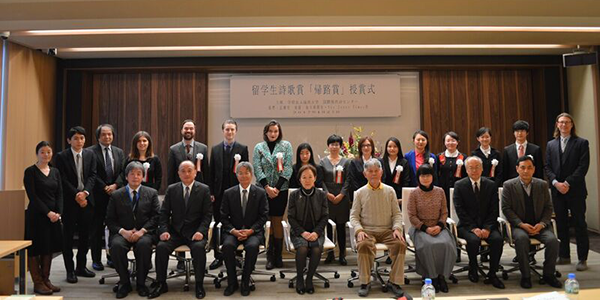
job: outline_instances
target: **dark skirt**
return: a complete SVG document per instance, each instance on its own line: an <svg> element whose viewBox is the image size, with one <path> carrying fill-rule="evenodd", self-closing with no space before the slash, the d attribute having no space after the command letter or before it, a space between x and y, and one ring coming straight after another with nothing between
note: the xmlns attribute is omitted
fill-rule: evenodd
<svg viewBox="0 0 600 300"><path fill-rule="evenodd" d="M61 252L62 250L62 230L60 221L52 223L48 217L42 214L31 212L28 209L25 214L25 240L32 240L32 245L28 249L28 256L34 256L51 254Z"/></svg>
<svg viewBox="0 0 600 300"><path fill-rule="evenodd" d="M279 192L279 194L276 198L270 199L272 198L268 198L269 208L269 216L279 217L284 215L285 210L287 205L288 197L288 190L284 190Z"/></svg>

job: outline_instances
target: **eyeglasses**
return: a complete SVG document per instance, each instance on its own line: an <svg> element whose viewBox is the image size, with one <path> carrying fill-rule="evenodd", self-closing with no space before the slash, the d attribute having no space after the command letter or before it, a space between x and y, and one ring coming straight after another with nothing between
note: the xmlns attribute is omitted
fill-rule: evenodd
<svg viewBox="0 0 600 300"><path fill-rule="evenodd" d="M571 124L573 122L571 121L560 121L556 123L563 125Z"/></svg>

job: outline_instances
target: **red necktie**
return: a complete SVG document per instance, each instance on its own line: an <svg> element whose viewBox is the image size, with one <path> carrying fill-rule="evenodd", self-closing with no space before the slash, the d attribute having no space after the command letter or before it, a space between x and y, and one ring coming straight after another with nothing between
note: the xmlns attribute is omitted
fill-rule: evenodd
<svg viewBox="0 0 600 300"><path fill-rule="evenodd" d="M523 145L519 145L518 154L518 156L519 158L525 155L524 147Z"/></svg>

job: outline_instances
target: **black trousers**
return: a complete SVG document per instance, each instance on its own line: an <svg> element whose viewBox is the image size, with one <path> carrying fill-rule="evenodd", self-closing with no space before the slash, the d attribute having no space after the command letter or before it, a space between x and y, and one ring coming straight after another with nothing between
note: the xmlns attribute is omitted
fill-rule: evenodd
<svg viewBox="0 0 600 300"><path fill-rule="evenodd" d="M586 207L586 197L578 198L569 197L555 192L553 194L553 202L557 225L557 232L560 242L559 253L559 257L570 258L570 249L569 222L570 220L575 228L575 233L577 248L578 260L587 260L589 249L589 240L587 228L587 224L585 219ZM570 209L571 215L571 219L569 220L568 213Z"/></svg>
<svg viewBox="0 0 600 300"><path fill-rule="evenodd" d="M128 259L127 255L132 246L134 249L134 254L136 261L137 268L136 281L137 286L144 286L150 268L152 252L152 247L154 240L151 234L145 234L135 243L131 243L119 234L115 234L112 238L110 243L111 247L110 249L111 255L115 269L119 275L121 285L122 284L130 284L130 274L128 268Z"/></svg>
<svg viewBox="0 0 600 300"><path fill-rule="evenodd" d="M205 236L201 241L195 241L182 237L181 235L172 233L170 239L166 241L159 241L156 250L155 260L156 266L157 282L166 282L168 264L170 255L174 250L176 248L182 245L187 245L190 249L193 260L193 264L196 284L202 284L204 279L206 260L206 245L207 241Z"/></svg>
<svg viewBox="0 0 600 300"><path fill-rule="evenodd" d="M345 257L346 255L346 226L345 222L343 223L336 223L336 232L337 242L339 249L339 257ZM328 236L334 243L333 238L333 228L328 222L327 227L327 232Z"/></svg>
<svg viewBox="0 0 600 300"><path fill-rule="evenodd" d="M61 218L63 225L63 249L62 251L66 272L73 272L75 268L73 260L74 254L73 255L74 235L76 231L78 235L77 268L85 268L87 260L86 258L89 247L88 243L89 239L89 234L93 217L94 208L89 204L84 208L79 207L81 206L69 205L65 206L65 210Z"/></svg>
<svg viewBox="0 0 600 300"><path fill-rule="evenodd" d="M254 234L243 241L238 241L236 237L230 234L224 234L222 252L227 271L228 281L228 285L231 286L237 284L236 263L236 251L239 244L244 244L245 257L242 275L242 285L249 286L250 276L255 266L261 242L260 238Z"/></svg>
<svg viewBox="0 0 600 300"><path fill-rule="evenodd" d="M500 259L503 251L503 238L498 230L492 230L487 240L486 241L489 245L490 252L489 253L490 261L489 259L490 274L494 274L498 271ZM469 259L470 266L475 267L477 264L477 258L481 244L481 239L471 231L465 228L458 228L458 236L466 240L467 242L467 252Z"/></svg>
<svg viewBox="0 0 600 300"><path fill-rule="evenodd" d="M94 199L95 203L93 218L91 226L90 239L90 246L92 257L92 262L101 262L101 258L102 250L104 246L105 242L104 236L105 232L105 225L104 223L106 215L108 202L109 198L103 191L104 195L98 195L99 193L96 194Z"/></svg>
<svg viewBox="0 0 600 300"><path fill-rule="evenodd" d="M211 241L214 257L216 259L222 259L222 254L219 248L221 240L220 234L220 230L213 230L213 237ZM223 191L220 196L215 196L215 200L213 203L213 215L215 226L220 223L221 219L221 215L220 211L222 200Z"/></svg>

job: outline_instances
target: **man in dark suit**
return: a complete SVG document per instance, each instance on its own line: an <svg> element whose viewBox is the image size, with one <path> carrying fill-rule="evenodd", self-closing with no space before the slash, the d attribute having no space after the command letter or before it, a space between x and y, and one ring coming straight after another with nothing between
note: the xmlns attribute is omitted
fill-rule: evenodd
<svg viewBox="0 0 600 300"><path fill-rule="evenodd" d="M527 141L527 137L529 132L530 127L528 122L522 120L518 120L513 125L513 132L516 140L514 144L511 144L505 147L502 156L502 175L503 177L502 182L519 176L515 169L516 162L521 156L531 155L535 163L540 168L536 168L535 174L533 176L540 179L543 179L543 172L542 168L543 164L543 159L540 147Z"/></svg>
<svg viewBox="0 0 600 300"><path fill-rule="evenodd" d="M174 249L182 245L186 245L190 248L194 266L196 294L197 299L203 299L206 294L203 285L206 261L206 250L209 226L212 219L212 210L209 189L207 185L195 181L196 171L194 164L186 160L180 164L178 172L181 182L172 184L168 187L165 196L160 212L159 225L160 240L157 246L155 260L157 271L157 284L148 297L155 298L168 291L168 287L166 281L169 258Z"/></svg>
<svg viewBox="0 0 600 300"><path fill-rule="evenodd" d="M101 260L101 255L104 242L104 224L108 202L111 194L120 187L116 180L121 174L125 157L123 150L113 145L112 145L115 133L113 125L108 124L101 124L96 130L96 137L99 143L88 148L94 153L97 166L97 170L96 183L94 187L94 200L95 204L90 241L93 262L92 266L95 270L100 271L104 270L104 266ZM111 265L110 257L107 255L108 264Z"/></svg>
<svg viewBox="0 0 600 300"><path fill-rule="evenodd" d="M140 297L148 297L149 291L145 284L146 279L151 265L152 247L156 240L155 234L160 206L158 199L158 194L155 189L140 185L145 174L144 167L140 162L130 162L125 169L125 173L128 185L113 192L110 198L107 210L106 222L111 234L110 243L110 249L115 268L120 277L116 298L125 298L132 289L128 264L127 254L133 246L137 266L136 283L137 292Z"/></svg>
<svg viewBox="0 0 600 300"><path fill-rule="evenodd" d="M168 155L168 165L167 169L168 183L170 185L180 181L178 174L178 169L181 162L188 160L192 161L197 170L200 165L200 169L197 173L195 180L208 185L210 180L209 173L209 169L207 151L207 146L204 144L194 140L195 132L195 125L194 121L188 119L183 122L181 133L183 140L171 146Z"/></svg>
<svg viewBox="0 0 600 300"><path fill-rule="evenodd" d="M574 120L570 114L563 113L557 116L554 135L554 139L548 142L546 152L546 159L545 172L548 180L551 184L552 196L556 217L558 235L560 242L560 247L558 264L570 264L570 245L568 211L570 210L576 234L577 251L579 261L576 267L577 271L587 270L587 260L589 249L589 239L587 229L587 224L585 219L587 190L585 179L590 164L589 142L585 139L576 136Z"/></svg>
<svg viewBox="0 0 600 300"><path fill-rule="evenodd" d="M268 206L266 193L262 188L251 184L253 173L253 166L248 162L240 162L236 169L237 178L240 184L225 190L222 201L221 215L223 242L222 249L228 276L228 286L224 292L224 296L231 296L239 287L236 272L236 262L235 253L239 244L243 244L246 254L241 281L241 296L248 296L250 292L250 276L255 266L260 245L264 243L264 226L268 218Z"/></svg>
<svg viewBox="0 0 600 300"><path fill-rule="evenodd" d="M220 211L223 192L231 187L239 184L235 172L236 162L248 161L248 147L236 141L235 138L237 131L237 123L231 119L225 121L222 126L224 141L212 147L210 161L210 166L211 182L210 186L213 203L213 216L216 224L220 222ZM222 264L222 257L219 248L220 239L217 234L213 240L214 255L215 259L211 264L209 268L212 270L219 268Z"/></svg>
<svg viewBox="0 0 600 300"><path fill-rule="evenodd" d="M503 186L502 199L502 209L505 216L512 227L512 235L514 242L521 275L521 288L531 288L530 267L528 257L531 243L529 238L535 238L545 245L545 258L543 270L543 278L546 283L556 288L561 288L562 284L555 276L555 268L558 255L559 243L552 230L551 217L553 209L547 182L533 177L536 168L533 159L529 156L522 156L517 161L516 169L520 177L506 181Z"/></svg>
<svg viewBox="0 0 600 300"><path fill-rule="evenodd" d="M465 160L465 165L468 177L460 180L455 183L454 188L453 199L456 212L459 218L458 229L458 235L467 241L467 251L469 258L469 280L473 282L478 282L479 276L478 274L477 257L481 244L481 240L485 240L489 245L490 255L490 269L488 275L489 282L496 288L503 289L505 288L504 284L500 281L496 275L498 269L503 247L503 238L498 230L499 202L497 186L495 182L482 176L483 166L482 160L476 156L470 156Z"/></svg>
<svg viewBox="0 0 600 300"><path fill-rule="evenodd" d="M93 152L84 148L86 133L83 127L77 126L70 129L67 134L67 141L70 147L57 154L55 164L60 173L63 191L64 212L62 216L63 230L63 257L67 274L67 281L74 284L78 281L77 276L88 277L94 277L95 273L86 268L86 258L88 250L88 237L91 227L91 221L93 217L94 199L92 194L96 183L96 162ZM76 230L78 234L77 268L75 270L73 259L73 239Z"/></svg>

